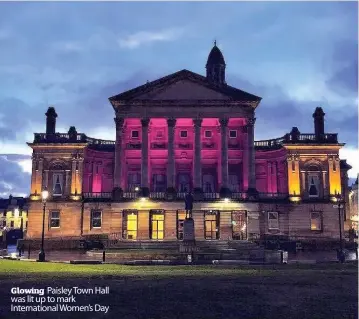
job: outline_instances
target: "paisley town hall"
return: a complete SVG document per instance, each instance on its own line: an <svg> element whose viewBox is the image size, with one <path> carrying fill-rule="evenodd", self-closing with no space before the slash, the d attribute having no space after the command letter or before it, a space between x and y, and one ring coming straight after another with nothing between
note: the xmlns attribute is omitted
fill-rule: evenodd
<svg viewBox="0 0 359 319"><path fill-rule="evenodd" d="M27 145L33 149L31 191L28 215L27 239L41 239L43 209L42 190L48 190L49 196L46 202L45 223L45 238L81 238L99 234L122 241L182 241L185 216L184 197L191 191L194 197L192 216L194 221L196 241L218 241L255 240L268 236L281 236L291 240L316 240L339 239L339 226L344 230L345 210L339 223L338 210L332 202L348 197L348 171L351 167L339 157L339 151L343 146L336 133L328 133L325 129L325 111L319 106L308 115L308 121L313 121L312 132L301 132L299 127L288 128L287 134L279 137L268 136L267 140L254 140L256 113L262 98L234 87L226 82L226 64L223 54L215 44L208 56L205 76L184 69L109 98L114 116L113 129L116 133L116 141L104 140L91 137L71 126L67 132L56 132L56 123L61 120L61 112L50 106L46 113L46 132L34 134L34 140Z"/></svg>

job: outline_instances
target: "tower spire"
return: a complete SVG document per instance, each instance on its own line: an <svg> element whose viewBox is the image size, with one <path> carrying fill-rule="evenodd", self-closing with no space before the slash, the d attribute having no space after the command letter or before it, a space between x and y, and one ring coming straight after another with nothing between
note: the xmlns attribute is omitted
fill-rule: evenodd
<svg viewBox="0 0 359 319"><path fill-rule="evenodd" d="M210 52L207 60L206 69L206 76L209 81L217 85L221 85L226 84L225 79L225 70L226 66L224 58L222 53L218 47L217 46L217 42L218 41L214 40L214 45Z"/></svg>

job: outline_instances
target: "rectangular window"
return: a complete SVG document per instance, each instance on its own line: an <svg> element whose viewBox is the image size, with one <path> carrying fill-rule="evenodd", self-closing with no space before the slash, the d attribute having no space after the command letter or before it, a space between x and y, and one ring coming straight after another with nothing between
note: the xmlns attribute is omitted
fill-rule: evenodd
<svg viewBox="0 0 359 319"><path fill-rule="evenodd" d="M182 240L183 240L183 231L184 223L186 215L185 211L177 211L177 239Z"/></svg>
<svg viewBox="0 0 359 319"><path fill-rule="evenodd" d="M154 174L153 177L153 187L152 187L154 192L165 192L166 190L166 175L164 174Z"/></svg>
<svg viewBox="0 0 359 319"><path fill-rule="evenodd" d="M181 131L180 132L180 137L183 138L187 138L188 135L186 134L188 133L187 130L183 130Z"/></svg>
<svg viewBox="0 0 359 319"><path fill-rule="evenodd" d="M229 187L232 192L239 192L239 188L238 175L230 174L228 177L229 183Z"/></svg>
<svg viewBox="0 0 359 319"><path fill-rule="evenodd" d="M129 192L133 192L139 189L141 185L141 173L137 172L129 172L128 175L128 190Z"/></svg>
<svg viewBox="0 0 359 319"><path fill-rule="evenodd" d="M14 221L10 221L10 227L13 228L14 228Z"/></svg>
<svg viewBox="0 0 359 319"><path fill-rule="evenodd" d="M22 211L20 209L19 213L19 217L22 217Z"/></svg>
<svg viewBox="0 0 359 319"><path fill-rule="evenodd" d="M232 214L232 239L235 240L246 240L247 238L247 223L246 211L233 211Z"/></svg>
<svg viewBox="0 0 359 319"><path fill-rule="evenodd" d="M279 221L278 212L268 212L268 229L279 229Z"/></svg>
<svg viewBox="0 0 359 319"><path fill-rule="evenodd" d="M6 220L3 220L2 225L3 223L3 227L6 227Z"/></svg>
<svg viewBox="0 0 359 319"><path fill-rule="evenodd" d="M318 174L308 174L308 189L309 197L314 198L320 197L319 196L319 178Z"/></svg>
<svg viewBox="0 0 359 319"><path fill-rule="evenodd" d="M205 239L208 240L214 240L219 239L219 211L214 211L210 210L205 212L205 219L204 223L205 233Z"/></svg>
<svg viewBox="0 0 359 319"><path fill-rule="evenodd" d="M322 230L322 222L321 213L319 212L311 212L311 230L315 231L319 231Z"/></svg>
<svg viewBox="0 0 359 319"><path fill-rule="evenodd" d="M63 174L58 173L54 173L53 176L53 196L62 196L63 192Z"/></svg>
<svg viewBox="0 0 359 319"><path fill-rule="evenodd" d="M232 138L237 138L237 131L235 130L230 130L229 133L229 137Z"/></svg>
<svg viewBox="0 0 359 319"><path fill-rule="evenodd" d="M124 210L123 213L123 238L126 239L131 240L135 240L137 239L137 235L138 215L138 211L136 210Z"/></svg>
<svg viewBox="0 0 359 319"><path fill-rule="evenodd" d="M100 211L92 211L91 214L91 228L101 228L102 224L102 212Z"/></svg>
<svg viewBox="0 0 359 319"><path fill-rule="evenodd" d="M51 212L50 213L50 228L59 228L60 226L60 212L58 211L53 211Z"/></svg>
<svg viewBox="0 0 359 319"><path fill-rule="evenodd" d="M207 129L204 133L206 134L204 134L205 138L211 138L212 136L212 131L208 130Z"/></svg>
<svg viewBox="0 0 359 319"><path fill-rule="evenodd" d="M139 131L137 130L132 130L131 133L131 137L134 138L139 138Z"/></svg>
<svg viewBox="0 0 359 319"><path fill-rule="evenodd" d="M150 210L150 237L151 239L160 240L164 239L164 211L162 210Z"/></svg>

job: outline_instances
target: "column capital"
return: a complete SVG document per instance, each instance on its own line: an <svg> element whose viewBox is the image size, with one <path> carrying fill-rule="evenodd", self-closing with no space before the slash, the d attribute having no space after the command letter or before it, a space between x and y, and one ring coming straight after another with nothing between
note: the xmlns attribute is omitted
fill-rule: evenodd
<svg viewBox="0 0 359 319"><path fill-rule="evenodd" d="M254 118L247 118L247 126L254 126L256 119L257 118L252 117Z"/></svg>
<svg viewBox="0 0 359 319"><path fill-rule="evenodd" d="M221 127L227 127L228 125L229 119L227 118L220 118L219 121Z"/></svg>
<svg viewBox="0 0 359 319"><path fill-rule="evenodd" d="M176 125L176 121L178 121L174 118L167 118L167 123L168 127L174 127Z"/></svg>
<svg viewBox="0 0 359 319"><path fill-rule="evenodd" d="M116 117L114 119L116 125L116 129L118 130L122 129L124 122L124 118Z"/></svg>
<svg viewBox="0 0 359 319"><path fill-rule="evenodd" d="M194 118L193 120L192 118L194 126L197 127L201 127L201 126L203 119L201 118Z"/></svg>
<svg viewBox="0 0 359 319"><path fill-rule="evenodd" d="M149 118L143 118L142 117L141 122L142 127L148 127L150 120Z"/></svg>

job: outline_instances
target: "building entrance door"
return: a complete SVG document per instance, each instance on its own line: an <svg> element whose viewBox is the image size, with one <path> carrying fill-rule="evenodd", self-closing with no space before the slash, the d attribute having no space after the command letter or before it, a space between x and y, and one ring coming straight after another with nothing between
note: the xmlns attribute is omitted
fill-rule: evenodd
<svg viewBox="0 0 359 319"><path fill-rule="evenodd" d="M205 239L210 240L214 240L219 239L219 212L217 211L206 211L205 214Z"/></svg>
<svg viewBox="0 0 359 319"><path fill-rule="evenodd" d="M233 211L232 214L232 239L235 240L247 240L247 211Z"/></svg>
<svg viewBox="0 0 359 319"><path fill-rule="evenodd" d="M164 237L164 212L158 211L151 211L151 239L160 240L162 240Z"/></svg>

